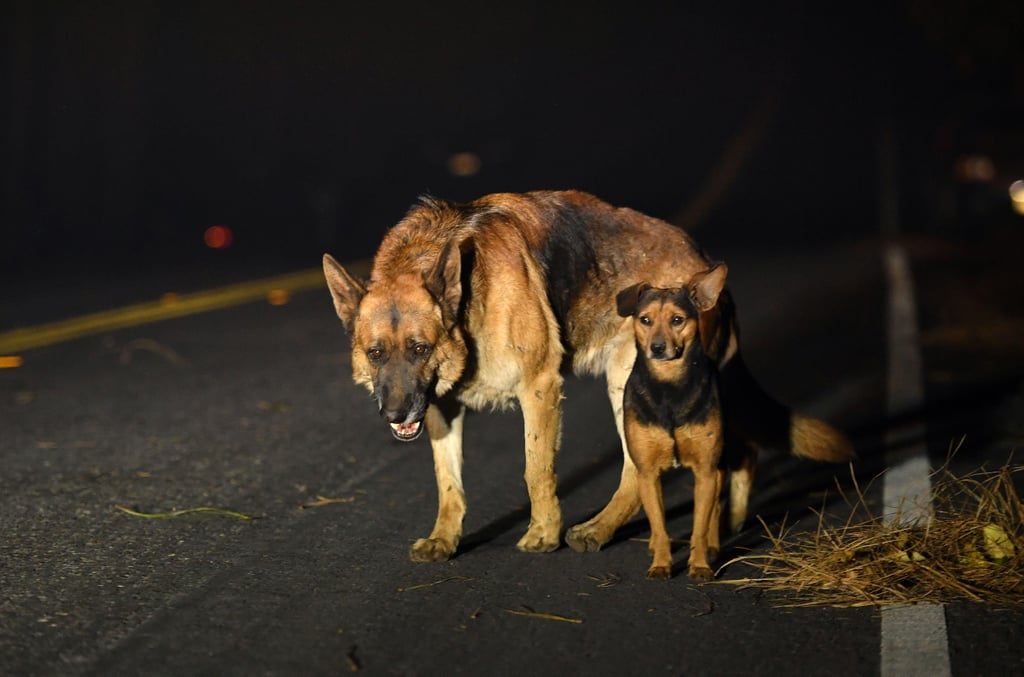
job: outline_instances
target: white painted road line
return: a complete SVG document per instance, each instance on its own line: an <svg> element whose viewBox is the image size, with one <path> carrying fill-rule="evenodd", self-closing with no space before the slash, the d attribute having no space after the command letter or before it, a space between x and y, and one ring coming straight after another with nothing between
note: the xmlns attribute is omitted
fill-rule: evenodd
<svg viewBox="0 0 1024 677"><path fill-rule="evenodd" d="M948 677L951 673L947 638L944 606L940 604L926 603L913 605L896 605L884 607L882 612L881 655L880 677Z"/></svg>
<svg viewBox="0 0 1024 677"><path fill-rule="evenodd" d="M888 285L888 315L887 414L892 418L907 414L916 416L921 410L923 402L923 380L921 358L918 348L916 309L912 277L904 250L897 244L889 244L883 252ZM948 677L951 673L944 605L928 604L883 606L881 618L881 677L902 677L909 676ZM904 518L919 508L927 512L932 487L923 419L886 431L885 440L887 472L884 477L883 495L885 519L894 519L901 511Z"/></svg>

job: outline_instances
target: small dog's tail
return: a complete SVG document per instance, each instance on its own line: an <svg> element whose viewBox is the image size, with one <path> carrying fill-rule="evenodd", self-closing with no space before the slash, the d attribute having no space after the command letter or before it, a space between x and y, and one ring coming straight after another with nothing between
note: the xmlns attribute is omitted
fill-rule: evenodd
<svg viewBox="0 0 1024 677"><path fill-rule="evenodd" d="M814 460L836 463L843 463L852 460L855 456L855 452L851 443L842 433L826 422L798 414L791 414L790 421L790 451L793 455Z"/></svg>
<svg viewBox="0 0 1024 677"><path fill-rule="evenodd" d="M848 462L855 457L853 446L843 434L828 423L796 413L767 394L749 371L740 353L736 352L720 370L721 397L727 433L759 448L773 448L803 458L836 463Z"/></svg>

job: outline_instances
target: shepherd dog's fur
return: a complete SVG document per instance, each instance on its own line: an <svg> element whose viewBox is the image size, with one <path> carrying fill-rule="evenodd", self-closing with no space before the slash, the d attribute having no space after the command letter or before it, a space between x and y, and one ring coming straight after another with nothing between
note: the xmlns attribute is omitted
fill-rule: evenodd
<svg viewBox="0 0 1024 677"><path fill-rule="evenodd" d="M616 299L619 315L632 318L637 352L634 367L627 381L624 396L624 423L628 452L637 469L640 498L650 525L652 562L647 574L649 578L668 578L671 574L671 549L665 521L661 473L680 464L694 472L694 512L688 564L690 576L703 581L713 577L708 561L715 558L719 550L719 511L723 469L719 466L723 447L723 421L718 390L717 367L712 353L722 346L721 325L709 318L725 285L726 266L720 263L694 277L687 288L655 289L639 283L621 291Z"/></svg>
<svg viewBox="0 0 1024 677"><path fill-rule="evenodd" d="M462 427L465 409L519 404L523 412L526 462L525 478L531 502L531 524L517 545L523 551L542 552L557 549L562 522L553 467L560 437L563 362L570 362L577 374L605 374L621 437L623 389L636 357L632 324L618 315L615 296L621 289L642 282L661 287L681 287L709 264L694 242L681 229L629 209L615 208L587 194L571 191L489 195L464 205L425 198L383 237L367 285L352 276L327 254L323 266L337 312L351 335L353 378L371 391L397 439L415 440L425 423L433 451L439 499L437 519L429 537L414 542L409 555L416 561L444 560L454 553L460 539L466 506L462 482ZM635 466L626 454L621 484L607 507L595 518L570 530L565 538L577 550L595 550L608 541L616 529L639 509ZM787 445L808 457L834 459L849 455L848 443L835 431L820 423L817 438L801 434L780 406ZM729 332L722 362L738 359L735 332ZM739 387L757 389L755 381L739 379Z"/></svg>

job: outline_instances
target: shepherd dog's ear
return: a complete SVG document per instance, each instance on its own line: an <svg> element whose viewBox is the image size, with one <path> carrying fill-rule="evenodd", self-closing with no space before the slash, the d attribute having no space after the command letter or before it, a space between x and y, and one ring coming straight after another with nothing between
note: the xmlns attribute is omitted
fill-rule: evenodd
<svg viewBox="0 0 1024 677"><path fill-rule="evenodd" d="M443 321L447 330L451 330L457 322L462 299L462 262L464 250L470 250L472 244L468 240L460 241L452 240L445 244L437 261L432 269L424 275L424 285L441 308Z"/></svg>
<svg viewBox="0 0 1024 677"><path fill-rule="evenodd" d="M716 305L719 297L724 288L728 269L724 262L716 262L707 270L697 274L692 278L689 286L691 298L700 312L706 312Z"/></svg>
<svg viewBox="0 0 1024 677"><path fill-rule="evenodd" d="M367 291L365 285L359 280L351 275L329 254L324 253L323 264L324 274L338 315L350 335L353 331L354 323L360 303Z"/></svg>
<svg viewBox="0 0 1024 677"><path fill-rule="evenodd" d="M650 286L645 283L637 283L620 291L616 297L617 312L622 317L629 317L634 315L639 303L640 297Z"/></svg>

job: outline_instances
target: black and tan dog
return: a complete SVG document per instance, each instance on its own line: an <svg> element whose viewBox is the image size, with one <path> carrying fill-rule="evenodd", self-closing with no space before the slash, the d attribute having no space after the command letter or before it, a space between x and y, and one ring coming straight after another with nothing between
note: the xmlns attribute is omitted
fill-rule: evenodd
<svg viewBox="0 0 1024 677"><path fill-rule="evenodd" d="M694 512L687 573L694 579L707 580L713 578L709 563L719 552L719 506L722 478L720 466L724 435L718 387L717 365L704 346L715 348L712 336L701 337L701 316L710 314L724 288L727 269L723 263L695 276L688 287L669 289L651 288L644 284L633 285L617 295L618 313L624 317L632 317L637 353L634 366L626 384L624 399L624 423L628 452L637 469L639 494L650 525L650 549L653 559L647 574L649 578L670 578L672 561L669 537L666 528L661 473L682 464L694 473Z"/></svg>
<svg viewBox="0 0 1024 677"><path fill-rule="evenodd" d="M562 365L568 362L579 374L606 375L609 395L622 437L622 396L635 356L632 326L617 314L616 293L643 280L655 286L675 286L710 267L700 250L681 229L626 208L615 208L585 193L570 191L488 195L464 205L425 198L386 234L377 253L368 284L352 276L329 255L324 255L324 270L336 310L350 334L353 378L372 392L396 439L413 440L426 428L432 447L439 500L438 513L430 536L414 542L409 555L417 561L444 560L453 554L461 537L466 505L462 482L462 429L465 409L519 404L524 418L525 478L531 502L530 526L517 545L523 551L542 552L558 548L561 525L554 464L560 440ZM575 550L597 550L639 509L635 468L624 448L624 464L620 486L606 508L594 518L571 529L565 538ZM832 431L815 442L821 455L843 456L850 449L840 434ZM730 333L722 360L736 357L736 338ZM739 380L739 387L756 387L756 382Z"/></svg>
<svg viewBox="0 0 1024 677"><path fill-rule="evenodd" d="M725 285L727 266L720 262L693 276L685 287L664 289L640 283L624 289L616 296L619 315L632 318L637 354L624 394L624 425L628 452L637 469L638 493L650 524L652 563L648 571L649 578L668 578L671 574L670 542L666 528L660 475L677 464L690 468L694 474L694 512L688 564L688 576L700 580L712 579L710 565L720 550L720 498L727 470L730 478L730 531L737 531L746 518L759 450L767 445L813 460L839 462L853 458L852 448L835 430L823 422L794 413L767 395L751 376L734 347L738 334L732 297Z"/></svg>

